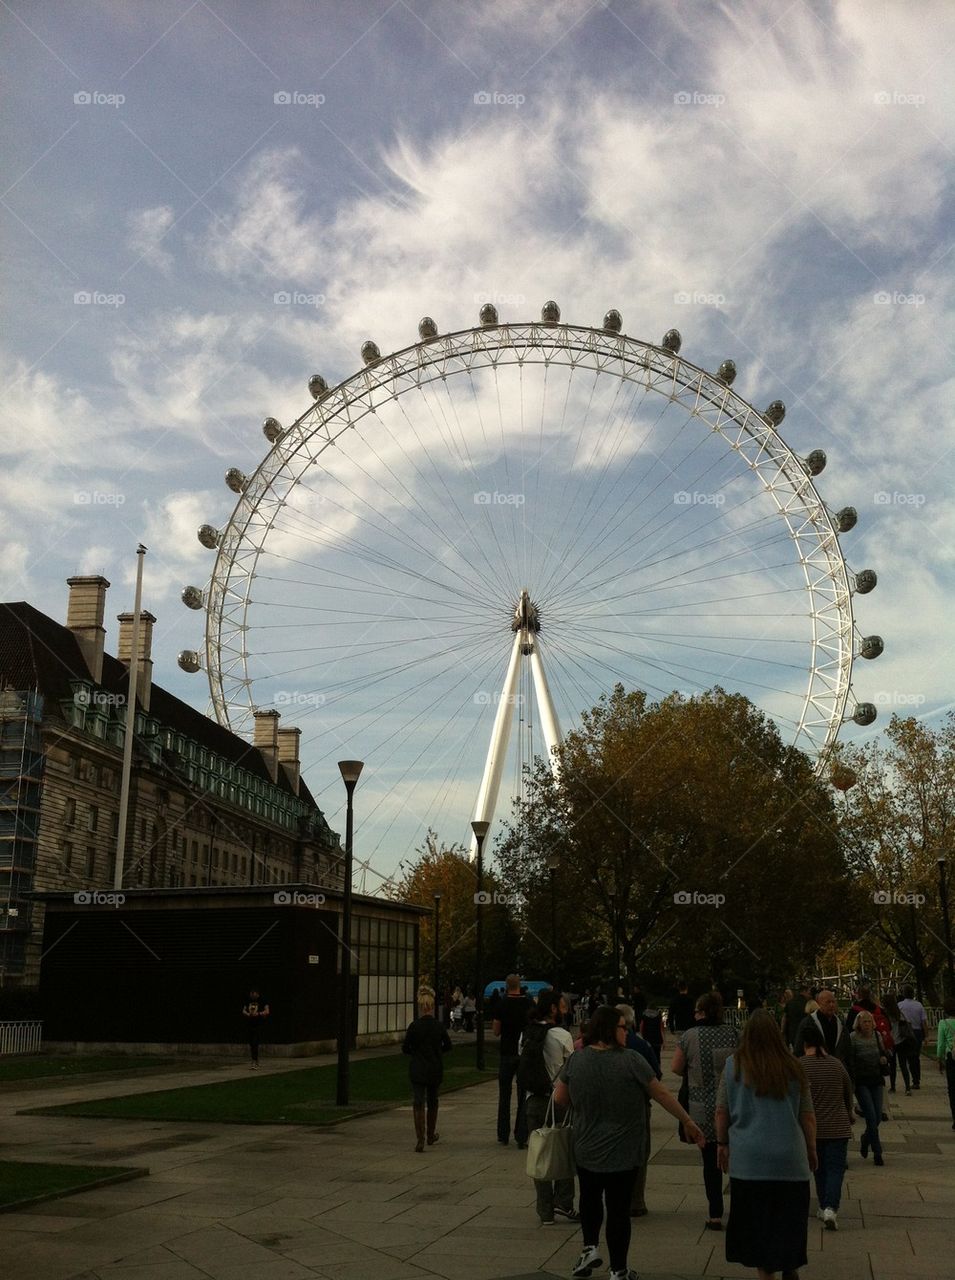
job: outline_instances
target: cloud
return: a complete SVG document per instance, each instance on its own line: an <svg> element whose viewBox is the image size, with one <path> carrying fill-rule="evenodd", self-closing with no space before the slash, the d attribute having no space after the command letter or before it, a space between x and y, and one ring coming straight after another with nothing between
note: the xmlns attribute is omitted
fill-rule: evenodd
<svg viewBox="0 0 955 1280"><path fill-rule="evenodd" d="M144 261L167 275L171 272L174 261L173 255L162 246L162 242L173 223L175 211L169 206L165 205L128 214L127 221L129 231L127 237L127 245L140 261Z"/></svg>

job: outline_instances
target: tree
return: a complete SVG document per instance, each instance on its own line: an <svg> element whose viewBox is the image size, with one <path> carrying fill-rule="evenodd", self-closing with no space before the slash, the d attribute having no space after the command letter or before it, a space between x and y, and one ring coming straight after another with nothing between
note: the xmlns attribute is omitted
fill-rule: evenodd
<svg viewBox="0 0 955 1280"><path fill-rule="evenodd" d="M849 863L856 880L857 909L861 914L865 933L882 942L910 970L916 985L936 1001L941 996L941 972L949 967L939 895L938 859L946 858L951 872L955 873L955 718L950 715L940 729L934 730L912 717L892 717L883 739L859 748L843 748L839 753L838 766L847 772L841 818Z"/></svg>
<svg viewBox="0 0 955 1280"><path fill-rule="evenodd" d="M504 879L522 895L526 915L540 921L549 886L548 861L556 854L562 938L598 938L603 945L607 976L612 966L612 918L616 917L619 950L627 973L710 973L718 983L745 974L757 981L787 977L809 965L831 928L845 894L846 878L830 787L816 778L809 757L783 743L774 725L744 697L717 689L687 700L675 694L653 705L643 693L618 686L592 709L559 748L557 777L543 761L529 774L527 794L496 854Z"/></svg>
<svg viewBox="0 0 955 1280"><path fill-rule="evenodd" d="M429 830L423 847L416 850L416 858L410 865L400 864L398 879L384 886L386 894L394 900L426 907L433 913L421 918L419 934L419 973L433 979L434 927L434 894L441 894L439 949L441 990L459 985L465 990L474 988L476 965L476 867L462 845L445 846L433 830ZM483 911L484 982L503 977L515 967L517 948L512 906L494 873L485 871L485 890L492 898Z"/></svg>

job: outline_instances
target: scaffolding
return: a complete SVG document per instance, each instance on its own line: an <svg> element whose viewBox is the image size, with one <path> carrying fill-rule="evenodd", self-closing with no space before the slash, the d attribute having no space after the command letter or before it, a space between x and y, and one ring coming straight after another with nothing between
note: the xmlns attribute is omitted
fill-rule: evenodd
<svg viewBox="0 0 955 1280"><path fill-rule="evenodd" d="M32 907L28 895L33 888L36 871L42 785L42 733L43 698L37 692L2 689L0 693L0 986L9 978L22 976L25 963L26 942L30 931Z"/></svg>

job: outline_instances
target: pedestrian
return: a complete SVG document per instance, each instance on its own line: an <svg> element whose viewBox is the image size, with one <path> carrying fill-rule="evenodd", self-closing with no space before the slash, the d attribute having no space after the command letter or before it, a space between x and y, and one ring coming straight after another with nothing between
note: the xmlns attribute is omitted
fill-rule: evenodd
<svg viewBox="0 0 955 1280"><path fill-rule="evenodd" d="M688 983L682 979L677 986L677 992L671 999L666 1018L667 1027L672 1034L679 1036L694 1024L694 1002L688 991Z"/></svg>
<svg viewBox="0 0 955 1280"><path fill-rule="evenodd" d="M522 1034L518 1085L522 1096L527 1133L544 1126L554 1084L564 1064L574 1051L571 1035L560 1023L562 1000L559 991L547 990L540 993L530 1019ZM572 1222L578 1221L579 1217L574 1208L574 1182L573 1177L554 1181L535 1180L537 1215L542 1226L554 1225L556 1219ZM562 1124L566 1115L566 1107L554 1104L554 1124Z"/></svg>
<svg viewBox="0 0 955 1280"><path fill-rule="evenodd" d="M739 1036L734 1027L723 1023L723 998L717 990L700 995L696 1002L697 1022L682 1035L670 1068L676 1075L686 1075L688 1090L688 1110L703 1132L706 1141L701 1148L704 1186L708 1203L708 1216L704 1226L710 1230L721 1231L724 1208L722 1174L719 1169L715 1119L718 1086L725 1063L739 1043Z"/></svg>
<svg viewBox="0 0 955 1280"><path fill-rule="evenodd" d="M262 1029L265 1021L270 1015L270 1007L267 1001L262 998L260 993L255 987L249 990L247 1002L242 1009L242 1015L247 1021L247 1035L250 1051L251 1069L259 1070L259 1049Z"/></svg>
<svg viewBox="0 0 955 1280"><path fill-rule="evenodd" d="M945 1071L949 1104L952 1117L952 1127L955 1131L955 996L947 996L943 1004L943 1016L938 1025L936 1053L940 1072Z"/></svg>
<svg viewBox="0 0 955 1280"><path fill-rule="evenodd" d="M647 1062L658 1081L662 1079L659 1056L654 1047L641 1035L635 1029L635 1013L632 1007L625 1004L615 1006L627 1024L626 1047L639 1053ZM638 1166L631 1199L630 1217L642 1217L648 1213L645 1197L647 1174L647 1163ZM650 1124L650 1100L648 1095L646 1101L648 1133Z"/></svg>
<svg viewBox="0 0 955 1280"><path fill-rule="evenodd" d="M896 1093L897 1069L901 1069L906 1096L911 1096L911 1085L910 1066L915 1045L914 1029L901 1009L893 993L886 993L882 999L882 1007L889 1021L893 1047L889 1057L889 1093Z"/></svg>
<svg viewBox="0 0 955 1280"><path fill-rule="evenodd" d="M814 1174L818 1205L817 1215L830 1232L838 1229L837 1217L840 1206L848 1143L852 1135L853 1113L853 1098L852 1083L843 1063L827 1050L824 1034L815 1022L811 1022L800 1029L803 1040L802 1064L808 1080L816 1118L816 1144L818 1164Z"/></svg>
<svg viewBox="0 0 955 1280"><path fill-rule="evenodd" d="M851 1053L850 1070L858 1103L867 1127L860 1143L860 1154L866 1159L871 1148L876 1166L884 1166L884 1161L879 1126L883 1113L883 1076L889 1071L889 1051L880 1032L876 1030L875 1018L868 1009L862 1009L857 1014L850 1038Z"/></svg>
<svg viewBox="0 0 955 1280"><path fill-rule="evenodd" d="M599 1253L599 1236L606 1211L606 1239L612 1280L636 1280L627 1263L631 1231L630 1208L636 1169L647 1162L649 1141L644 1100L647 1094L685 1124L693 1141L703 1144L703 1133L670 1092L655 1077L643 1057L625 1047L626 1023L615 1007L602 1006L595 1012L588 1029L588 1043L566 1061L555 1086L555 1100L560 1106L574 1106L573 1148L580 1188L579 1205L584 1248L571 1274L576 1278L587 1277L603 1263Z"/></svg>
<svg viewBox="0 0 955 1280"><path fill-rule="evenodd" d="M417 996L418 1016L408 1027L402 1045L402 1053L410 1056L409 1073L413 1096L413 1113L416 1139L415 1152L424 1152L425 1141L433 1146L439 1138L436 1128L438 1109L438 1091L443 1075L443 1054L449 1052L452 1046L447 1032L434 1016L434 993L423 987Z"/></svg>
<svg viewBox="0 0 955 1280"><path fill-rule="evenodd" d="M475 1031L475 1017L477 1010L477 1006L475 996L469 991L463 1000L462 1007L464 1026L464 1030L469 1033Z"/></svg>
<svg viewBox="0 0 955 1280"><path fill-rule="evenodd" d="M799 984L798 992L787 1001L784 1013L782 1030L786 1041L791 1048L794 1044L798 1028L806 1014L806 1005L810 997L811 988L808 982L804 981Z"/></svg>
<svg viewBox="0 0 955 1280"><path fill-rule="evenodd" d="M910 1061L912 1084L912 1090L919 1090L921 1082L921 1054L927 1031L927 1015L923 1004L915 996L915 989L910 985L903 987L903 999L899 1001L899 1008L912 1026L915 1042Z"/></svg>
<svg viewBox="0 0 955 1280"><path fill-rule="evenodd" d="M499 1000L495 1017L492 1023L493 1034L500 1040L500 1051L498 1075L499 1089L497 1120L497 1142L508 1145L511 1132L510 1121L512 1087L516 1078L519 1058L519 1041L531 1014L532 1002L522 993L520 975L510 974L506 979L504 997ZM516 1113L513 1133L519 1149L527 1146L527 1129L524 1116L524 1101L522 1091L518 1087Z"/></svg>
<svg viewBox="0 0 955 1280"><path fill-rule="evenodd" d="M807 1264L807 1223L809 1208L809 1176L817 1167L815 1115L809 1085L800 1060L791 1054L773 1016L766 1010L758 1009L747 1019L737 1051L727 1060L719 1086L716 1119L720 1171L730 1175L730 1209L726 1242L726 1261L755 1268L761 1280L782 1272L783 1280L797 1280L798 1268Z"/></svg>
<svg viewBox="0 0 955 1280"><path fill-rule="evenodd" d="M825 1047L828 1054L837 1057L848 1068L850 1056L850 1040L843 1019L839 1016L838 1006L834 992L827 988L823 988L817 994L816 1001L817 1009L805 1017L797 1030L793 1047L795 1055L802 1056L805 1033L811 1023L823 1034Z"/></svg>
<svg viewBox="0 0 955 1280"><path fill-rule="evenodd" d="M665 1045L665 1038L663 1013L652 1001L643 1010L640 1016L639 1034L653 1047L658 1056L662 1056ZM633 1007L639 1010L639 1005Z"/></svg>

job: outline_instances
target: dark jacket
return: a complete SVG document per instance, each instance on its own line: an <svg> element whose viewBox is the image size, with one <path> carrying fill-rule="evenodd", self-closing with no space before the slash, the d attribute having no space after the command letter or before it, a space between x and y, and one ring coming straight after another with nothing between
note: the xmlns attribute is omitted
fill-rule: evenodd
<svg viewBox="0 0 955 1280"><path fill-rule="evenodd" d="M436 1086L440 1084L443 1076L443 1053L451 1051L452 1045L446 1030L436 1021L433 1015L425 1015L418 1018L409 1025L402 1044L402 1052L412 1058L409 1064L409 1076L412 1084Z"/></svg>
<svg viewBox="0 0 955 1280"><path fill-rule="evenodd" d="M802 1056L804 1052L804 1034L806 1026L810 1021L814 1022L824 1036L827 1052L838 1058L850 1072L851 1050L849 1033L841 1017L837 1014L835 1018L837 1029L836 1039L834 1047L830 1045L826 1032L825 1020L821 1017L818 1011L804 1017L796 1032L793 1048L796 1056Z"/></svg>

